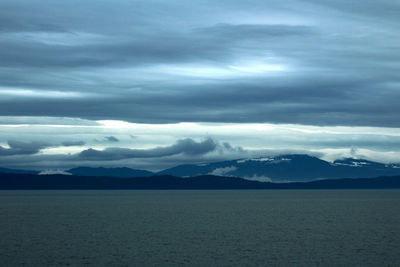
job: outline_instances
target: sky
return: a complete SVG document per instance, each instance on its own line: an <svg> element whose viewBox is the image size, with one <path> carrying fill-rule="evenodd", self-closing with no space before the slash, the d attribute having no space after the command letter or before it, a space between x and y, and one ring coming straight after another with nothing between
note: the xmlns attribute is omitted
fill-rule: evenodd
<svg viewBox="0 0 400 267"><path fill-rule="evenodd" d="M291 153L303 153L329 160L346 157L364 158L381 162L400 162L400 19L400 2L393 0L372 1L338 0L250 0L192 1L76 0L65 1L43 0L1 0L0 5L0 167L43 170L68 168L78 166L130 167L155 171L185 163L196 163Z"/></svg>

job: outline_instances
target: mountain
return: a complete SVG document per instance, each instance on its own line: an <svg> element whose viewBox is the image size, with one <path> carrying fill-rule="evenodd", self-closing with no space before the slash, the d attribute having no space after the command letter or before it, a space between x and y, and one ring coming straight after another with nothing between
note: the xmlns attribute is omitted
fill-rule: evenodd
<svg viewBox="0 0 400 267"><path fill-rule="evenodd" d="M41 175L0 173L0 190L32 189L36 190L61 189L84 189L88 190L93 189L183 189L400 189L400 176L356 179L349 179L323 180L308 182L278 183L251 181L244 179L232 177L214 176L209 175L189 178L183 178L171 176L157 176L137 178L94 177L67 175Z"/></svg>
<svg viewBox="0 0 400 267"><path fill-rule="evenodd" d="M28 170L12 169L4 168L0 168L0 173L8 173L25 174L39 174L39 171Z"/></svg>
<svg viewBox="0 0 400 267"><path fill-rule="evenodd" d="M159 172L158 175L170 175L184 177L189 177L203 175L215 175L240 177L253 180L280 182L297 181L309 181L321 179L334 179L346 177L351 178L357 178L362 177L369 178L381 176L389 176L400 175L400 165L389 164L390 165L364 160L347 158L349 159L337 160L331 163L312 156L298 154L296 155L285 155L252 159L242 159L195 165L181 165Z"/></svg>
<svg viewBox="0 0 400 267"><path fill-rule="evenodd" d="M310 181L324 179L336 179L345 177L350 178L369 178L383 176L393 176L400 175L400 164L386 164L360 159L349 158L328 162L312 156L299 154L291 154L272 157L265 157L261 158L232 160L202 164L196 164L181 165L155 173L149 171L126 168L105 168L79 167L64 171L76 176L117 177L127 178L138 177L147 177L155 175L163 176L168 175L179 177L189 177L210 175L232 177L239 177L256 181L285 182ZM0 172L7 173L27 173L36 174L39 172L31 171L4 169L0 168Z"/></svg>
<svg viewBox="0 0 400 267"><path fill-rule="evenodd" d="M155 174L149 171L133 169L124 167L122 168L106 168L100 167L96 168L88 167L78 167L76 168L70 169L66 171L68 173L79 176L94 176L98 177L102 176L117 177L127 178L138 177L145 177L152 176Z"/></svg>

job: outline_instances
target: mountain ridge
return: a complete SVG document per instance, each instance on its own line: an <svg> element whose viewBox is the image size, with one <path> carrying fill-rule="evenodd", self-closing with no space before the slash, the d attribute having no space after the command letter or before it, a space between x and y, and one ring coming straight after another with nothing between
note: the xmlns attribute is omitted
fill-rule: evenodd
<svg viewBox="0 0 400 267"><path fill-rule="evenodd" d="M0 168L0 173L8 173L25 174L38 174L41 172L32 170L18 169L2 168Z"/></svg>
<svg viewBox="0 0 400 267"><path fill-rule="evenodd" d="M292 154L288 155L282 155L274 157L265 157L249 159L244 159L216 162L198 165L192 164L181 165L161 171L157 174L168 174L176 176L194 176L212 174L226 176L235 176L250 179L253 177L263 177L268 180L276 182L285 181L307 181L323 179L332 179L345 177L352 178L364 177L366 178L370 177L400 175L400 166L395 164L386 164L360 159L353 159L349 158L328 162L312 156L301 154Z"/></svg>
<svg viewBox="0 0 400 267"><path fill-rule="evenodd" d="M368 178L356 178L332 179L304 182L278 183L251 181L245 179L234 177L213 176L211 175L186 178L176 177L168 175L134 178L102 177L94 177L67 175L44 175L0 173L0 190L140 190L163 190L167 189L171 190L186 189L200 190L225 189L400 189L400 176Z"/></svg>
<svg viewBox="0 0 400 267"><path fill-rule="evenodd" d="M155 173L145 170L135 169L124 167L115 168L95 167L78 167L70 169L64 171L73 175L84 176L112 176L125 178L138 177L145 177L154 175Z"/></svg>
<svg viewBox="0 0 400 267"><path fill-rule="evenodd" d="M371 178L381 176L391 176L400 175L400 164L385 164L362 159L348 158L340 159L330 162L311 156L304 154L288 154L279 156L269 157L249 158L198 164L186 164L180 165L157 172L123 167L117 168L93 167L77 167L64 171L73 175L84 176L106 177L104 176L130 178L137 177L149 177L155 175L170 175L178 177L190 177L206 175L210 175L232 177L239 177L251 180L281 182L310 181L324 179L336 179L344 177L353 178L360 178L358 177ZM26 170L21 170L3 169L8 173L26 173L37 174L38 172Z"/></svg>

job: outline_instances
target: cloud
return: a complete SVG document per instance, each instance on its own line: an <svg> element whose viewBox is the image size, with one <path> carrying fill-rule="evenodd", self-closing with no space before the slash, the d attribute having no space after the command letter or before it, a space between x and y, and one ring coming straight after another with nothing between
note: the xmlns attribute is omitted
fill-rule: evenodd
<svg viewBox="0 0 400 267"><path fill-rule="evenodd" d="M42 171L38 174L41 175L53 175L57 174L66 175L71 175L71 173L69 173L63 170L57 169L47 169Z"/></svg>
<svg viewBox="0 0 400 267"><path fill-rule="evenodd" d="M247 176L243 177L244 179L253 181L268 182L272 182L272 179L266 176L259 176L255 174L256 175L251 176Z"/></svg>
<svg viewBox="0 0 400 267"><path fill-rule="evenodd" d="M400 96L398 88L400 81L397 71L399 34L397 30L399 23L395 15L400 6L392 1L377 2L367 1L362 7L340 0L321 3L320 1L291 1L290 7L278 1L252 1L251 5L244 5L239 1L224 2L217 6L208 1L192 1L191 5L148 1L137 8L137 2L115 1L112 5L91 1L79 4L92 10L90 14L77 9L74 3L58 3L42 0L40 6L28 1L3 1L0 13L2 29L0 33L0 86L35 95L35 101L28 101L23 94L8 96L0 100L0 116L50 116L95 119L116 119L134 122L158 123L177 122L260 122L317 125L353 125L399 127L400 107L396 101ZM113 91L112 97L94 99L91 94L106 95ZM77 97L45 97L51 94L61 96L70 95Z"/></svg>
<svg viewBox="0 0 400 267"><path fill-rule="evenodd" d="M1 163L21 165L34 161L43 164L140 164L144 166L171 165L182 162L198 162L225 159L279 151L338 151L342 154L355 146L358 152L367 150L366 155L393 160L399 149L398 135L400 107L400 80L398 72L400 34L399 3L389 0L376 1L365 0L362 5L344 0L321 1L313 0L291 0L289 4L278 0L226 1L194 0L189 2L121 0L110 2L98 1L2 0L0 6L0 140L31 140L22 145L14 144L0 146ZM353 133L357 126L375 127L370 135ZM120 120L124 124L110 129L97 121ZM217 131L195 126L201 123L225 125ZM300 133L296 130L282 130L280 126L288 124L316 134ZM204 136L212 136L215 144L192 141ZM269 124L267 131L252 128L254 124ZM192 142L170 144L188 136ZM139 147L156 147L152 149L132 149L132 142ZM92 148L79 153L81 144ZM104 148L107 142L113 142L113 148ZM43 145L41 140L51 143L52 147ZM118 142L104 137L118 137ZM393 153L386 157L383 153ZM152 161L157 156L157 164Z"/></svg>
<svg viewBox="0 0 400 267"><path fill-rule="evenodd" d="M231 167L223 167L214 169L210 174L212 175L221 176L229 176L229 173L234 171L237 170L237 167L233 166L229 166Z"/></svg>
<svg viewBox="0 0 400 267"><path fill-rule="evenodd" d="M5 125L37 125L41 126L46 125L59 125L75 127L90 126L98 126L100 125L97 121L85 120L80 118L60 117L33 116L28 116L24 117L18 116L0 116L0 126Z"/></svg>
<svg viewBox="0 0 400 267"><path fill-rule="evenodd" d="M7 13L7 8L1 12L0 23L0 33L9 32L65 32L65 29L55 24L47 23L40 20L42 19L36 19L36 21L31 20L30 22L26 21L27 20L22 20L13 14L11 13Z"/></svg>
<svg viewBox="0 0 400 267"><path fill-rule="evenodd" d="M106 139L106 140L110 142L119 142L119 139L113 136L108 136L104 138Z"/></svg>
<svg viewBox="0 0 400 267"><path fill-rule="evenodd" d="M85 145L85 142L83 141L65 141L61 143L64 146L81 146Z"/></svg>
<svg viewBox="0 0 400 267"><path fill-rule="evenodd" d="M292 125L223 123L138 124L123 122L104 122L92 123L88 122L81 125L79 120L76 125L63 125L58 125L55 121L48 125L45 119L31 119L35 124L27 125L29 121L26 117L26 121L16 120L15 126L10 118L5 125L0 125L0 140L7 140L11 136L16 140L31 140L25 142L42 144L44 140L53 146L44 147L38 154L13 155L5 156L4 149L9 149L8 145L3 144L3 155L0 161L0 166L17 167L36 166L45 165L49 168L55 169L64 166L72 167L77 165L104 166L143 168L157 170L181 164L197 164L208 162L294 153L304 153L330 160L352 156L349 152L351 147L356 148L358 152L368 150L368 153L361 153L373 161L394 162L398 160L400 150L399 141L399 128L353 127L324 127ZM151 157L143 151L156 148L167 148L176 145L176 140L193 139L196 144L206 136L210 137L216 145L215 149L207 153L192 155L181 153L164 156L166 152L157 158ZM105 143L105 136L121 136L119 143ZM79 158L79 153L90 148L95 152L91 157ZM111 153L106 147L122 148ZM133 160L126 155L131 156L133 152L138 152ZM128 137L132 133L136 136L135 140ZM120 158L113 160L107 160L108 153L110 158ZM81 147L79 142L86 142ZM83 140L76 140L79 136ZM122 152L127 148L127 152Z"/></svg>
<svg viewBox="0 0 400 267"><path fill-rule="evenodd" d="M210 138L200 142L197 142L189 138L186 139L178 140L174 145L163 147L159 147L151 149L143 149L113 148L107 148L103 150L98 150L90 148L81 152L77 155L79 159L92 160L118 160L130 158L153 158L171 156L179 154L184 154L190 156L200 155L208 153L214 151L218 145Z"/></svg>
<svg viewBox="0 0 400 267"><path fill-rule="evenodd" d="M38 153L40 150L44 148L50 146L47 144L36 142L24 142L12 140L9 140L8 143L9 148L5 148L1 146L0 147L0 156L24 155L30 155Z"/></svg>
<svg viewBox="0 0 400 267"><path fill-rule="evenodd" d="M270 39L274 37L281 37L303 35L310 35L314 34L315 28L310 26L298 25L284 25L248 24L241 24L237 25L225 23L219 24L209 27L198 29L195 31L205 36L227 41L232 42L243 42L244 39L253 40L251 41L260 40L266 40Z"/></svg>

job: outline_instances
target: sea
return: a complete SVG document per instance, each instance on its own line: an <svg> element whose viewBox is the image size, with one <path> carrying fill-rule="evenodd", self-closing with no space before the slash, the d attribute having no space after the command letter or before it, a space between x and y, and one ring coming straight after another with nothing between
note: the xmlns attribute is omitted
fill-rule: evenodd
<svg viewBox="0 0 400 267"><path fill-rule="evenodd" d="M114 190L22 191L0 191L0 266L195 266L400 266L400 190L175 190Z"/></svg>

